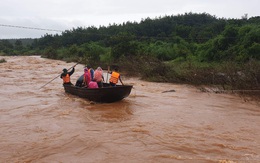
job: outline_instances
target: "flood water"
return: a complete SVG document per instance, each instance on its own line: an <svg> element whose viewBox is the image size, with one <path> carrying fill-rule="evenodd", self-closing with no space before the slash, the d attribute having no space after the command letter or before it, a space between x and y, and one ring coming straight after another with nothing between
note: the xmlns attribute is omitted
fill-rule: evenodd
<svg viewBox="0 0 260 163"><path fill-rule="evenodd" d="M102 163L141 163L204 162L260 162L260 107L258 102L244 100L239 96L228 94L205 93L192 86L175 84L146 82L135 78L122 77L124 83L134 85L130 96L119 102L104 104L95 103L65 93L62 85L62 81L58 76L63 68L69 68L75 64L54 60L45 59L35 56L8 57L0 56L0 59L5 57L6 63L0 63L0 77L1 81L0 88L0 145L1 149L0 156L0 162L7 163L21 162L62 163L72 162L83 163L89 162ZM83 71L83 65L77 65L75 72L70 79L74 84ZM38 89L56 77L57 78L42 88Z"/></svg>

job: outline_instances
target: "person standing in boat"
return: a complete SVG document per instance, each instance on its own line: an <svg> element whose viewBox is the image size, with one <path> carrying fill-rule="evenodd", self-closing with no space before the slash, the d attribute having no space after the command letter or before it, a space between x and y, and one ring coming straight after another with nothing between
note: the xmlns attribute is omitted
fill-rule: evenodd
<svg viewBox="0 0 260 163"><path fill-rule="evenodd" d="M114 69L114 71L108 73L111 73L111 76L109 81L111 86L116 86L117 82L118 84L118 79L120 81L122 85L124 85L121 79L120 74L117 67Z"/></svg>
<svg viewBox="0 0 260 163"><path fill-rule="evenodd" d="M60 78L64 79L63 80L63 84L67 84L72 85L72 84L70 80L70 76L74 73L75 69L74 67L76 66L74 66L70 72L67 72L69 71L65 68L64 67L63 72L60 76Z"/></svg>
<svg viewBox="0 0 260 163"><path fill-rule="evenodd" d="M89 65L87 67L90 74L91 81L94 80L94 72L93 68Z"/></svg>
<svg viewBox="0 0 260 163"><path fill-rule="evenodd" d="M104 79L103 75L103 71L101 67L99 67L95 70L94 75L94 79L97 83L99 88L103 87L103 83Z"/></svg>
<svg viewBox="0 0 260 163"><path fill-rule="evenodd" d="M85 87L88 87L89 83L91 80L91 76L90 72L86 66L84 69L84 72L83 83Z"/></svg>

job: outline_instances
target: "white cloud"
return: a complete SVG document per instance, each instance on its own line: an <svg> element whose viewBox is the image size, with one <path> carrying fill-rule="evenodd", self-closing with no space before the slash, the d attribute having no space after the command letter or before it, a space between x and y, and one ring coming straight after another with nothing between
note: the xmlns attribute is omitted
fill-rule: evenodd
<svg viewBox="0 0 260 163"><path fill-rule="evenodd" d="M129 1L119 0L42 0L2 0L0 7L0 24L8 25L21 26L62 30L66 30L81 26L85 27L93 25L98 27L100 25L107 25L115 23L117 24L129 21L139 21L148 17L152 18L167 15L172 15L183 14L186 12L201 13L205 12L217 17L234 18L241 18L241 16L247 13L249 17L254 16L258 16L260 15L258 6L260 6L260 0L252 0L248 1L240 0L235 1L231 0L150 0L133 0ZM0 38L17 38L40 37L46 33L52 33L48 31L42 31L14 28L0 26Z"/></svg>

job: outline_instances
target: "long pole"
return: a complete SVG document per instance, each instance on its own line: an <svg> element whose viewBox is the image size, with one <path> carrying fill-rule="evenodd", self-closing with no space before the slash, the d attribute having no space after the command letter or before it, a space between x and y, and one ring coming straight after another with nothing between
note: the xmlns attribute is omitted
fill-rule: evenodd
<svg viewBox="0 0 260 163"><path fill-rule="evenodd" d="M106 79L106 83L108 83L108 74L110 70L110 66L108 66L107 75Z"/></svg>
<svg viewBox="0 0 260 163"><path fill-rule="evenodd" d="M38 89L41 89L42 88L53 81L54 80L60 76L59 74L58 76L57 76L50 81L45 84ZM76 65L80 63L78 61L77 63L68 69L69 70L76 66Z"/></svg>

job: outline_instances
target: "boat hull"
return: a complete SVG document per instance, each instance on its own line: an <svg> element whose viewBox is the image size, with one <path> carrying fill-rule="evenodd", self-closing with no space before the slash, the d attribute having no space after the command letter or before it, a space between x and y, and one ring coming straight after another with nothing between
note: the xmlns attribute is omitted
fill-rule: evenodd
<svg viewBox="0 0 260 163"><path fill-rule="evenodd" d="M64 85L65 92L83 98L96 102L109 103L122 100L123 99L129 96L130 92L131 94L132 85L118 85L115 87L111 87L105 84L103 88L89 88L79 87L72 85L68 85L64 84L63 87Z"/></svg>

